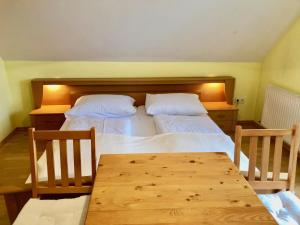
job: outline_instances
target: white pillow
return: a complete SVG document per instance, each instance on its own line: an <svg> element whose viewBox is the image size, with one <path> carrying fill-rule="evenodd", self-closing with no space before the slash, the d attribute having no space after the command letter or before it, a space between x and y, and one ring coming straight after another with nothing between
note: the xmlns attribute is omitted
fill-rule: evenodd
<svg viewBox="0 0 300 225"><path fill-rule="evenodd" d="M198 95L194 94L180 93L172 93L168 94L146 94L146 102L145 104L147 113L151 115L185 115L190 116L203 114L208 113L204 107L201 103L199 99Z"/></svg>
<svg viewBox="0 0 300 225"><path fill-rule="evenodd" d="M66 117L75 116L81 116L102 117L120 117L129 116L135 114L136 109L133 105L135 100L129 96L119 95L110 95L100 94L98 95L88 95L80 97L75 103L74 107L65 113Z"/></svg>

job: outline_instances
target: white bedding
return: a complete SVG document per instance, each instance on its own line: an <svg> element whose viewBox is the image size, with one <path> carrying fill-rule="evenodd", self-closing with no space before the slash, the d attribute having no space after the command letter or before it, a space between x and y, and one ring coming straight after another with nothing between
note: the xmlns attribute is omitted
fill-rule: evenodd
<svg viewBox="0 0 300 225"><path fill-rule="evenodd" d="M193 133L210 134L224 134L222 130L215 124L207 114L204 114L200 116L184 116L168 115L164 115L154 116L154 118L156 129L158 133L172 133L189 132Z"/></svg>
<svg viewBox="0 0 300 225"><path fill-rule="evenodd" d="M233 161L234 157L234 144L229 136L225 135L221 129L206 115L200 116L148 116L144 106L137 107L137 113L133 116L122 118L88 118L80 117L68 118L60 130L76 130L89 129L96 126L97 134L96 140L97 142L97 156L99 161L100 154L144 153L189 152L226 152ZM85 150L81 152L82 163L82 173L85 177L91 175L89 142L82 140L81 147ZM39 180L47 180L46 156L45 152L38 162ZM69 149L72 149L72 143L68 141L68 155L69 177L74 177L73 151ZM58 180L60 177L60 167L59 165L60 159L58 147L58 143L54 141L55 173ZM248 158L243 154L241 154L241 164L240 168L243 172L248 170ZM31 183L30 176L25 183Z"/></svg>
<svg viewBox="0 0 300 225"><path fill-rule="evenodd" d="M129 117L121 118L93 118L81 116L79 117L73 117L67 118L61 129L62 130L88 130L92 127L95 127L97 133L122 134L125 135L131 135L132 131L131 128L132 130L131 122Z"/></svg>
<svg viewBox="0 0 300 225"><path fill-rule="evenodd" d="M276 220L278 224L283 225L299 225L300 223L300 199L295 196L296 195L289 191L283 191L273 194L269 194L259 195L259 197L264 204L268 210Z"/></svg>
<svg viewBox="0 0 300 225"><path fill-rule="evenodd" d="M234 145L230 137L223 134L208 134L186 133L173 133L156 135L151 137L133 137L121 135L105 134L98 133L96 138L97 156L97 160L99 160L100 154L111 154L134 153L161 153L184 152L226 152L233 161L234 158ZM82 151L81 155L83 163L82 164L82 176L88 176L91 174L90 161L90 145L89 141L82 141L81 146L85 151ZM38 161L38 167L39 179L43 181L47 180L46 154L44 153ZM60 178L60 159L58 147L58 143L54 143L55 170L56 178ZM70 141L68 144L68 155L69 177L74 177L73 153ZM247 170L248 166L248 158L243 154L241 154L241 163L240 170ZM30 176L26 182L30 184Z"/></svg>
<svg viewBox="0 0 300 225"><path fill-rule="evenodd" d="M127 117L115 118L101 118L78 116L74 116L67 118L60 130L86 130L92 128L90 127L95 127L97 133L117 134L121 135L134 136L142 136L140 137L152 136L156 134L156 131L153 119L153 117L147 115L144 106L139 106L135 115Z"/></svg>

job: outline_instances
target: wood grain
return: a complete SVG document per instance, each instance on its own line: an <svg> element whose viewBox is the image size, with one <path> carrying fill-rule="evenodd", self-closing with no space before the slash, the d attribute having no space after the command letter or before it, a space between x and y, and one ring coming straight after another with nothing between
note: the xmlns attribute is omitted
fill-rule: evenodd
<svg viewBox="0 0 300 225"><path fill-rule="evenodd" d="M48 182L48 187L55 187L55 176L54 161L53 148L53 144L52 139L51 141L47 141L46 148L46 155L47 161L46 159L47 164ZM36 164L36 161L31 162L35 164ZM35 171L31 172L34 173L34 172Z"/></svg>
<svg viewBox="0 0 300 225"><path fill-rule="evenodd" d="M257 151L258 137L250 137L249 154L249 164L248 179L250 180L254 180L255 178L255 169L257 158Z"/></svg>
<svg viewBox="0 0 300 225"><path fill-rule="evenodd" d="M234 224L276 224L272 217L257 197L251 187L242 176L232 162L225 153L177 153L175 154L146 154L114 155L102 155L97 173L87 216L86 225L100 224L104 225L113 224L152 224Z"/></svg>
<svg viewBox="0 0 300 225"><path fill-rule="evenodd" d="M69 185L68 178L68 168L67 151L67 141L65 140L61 140L59 141L60 151L60 156L61 174L61 182L63 187L67 187Z"/></svg>
<svg viewBox="0 0 300 225"><path fill-rule="evenodd" d="M267 180L269 164L270 146L270 144L271 138L267 136L265 137L263 137L262 153L261 162L262 167L261 170L261 179L262 181L266 181Z"/></svg>
<svg viewBox="0 0 300 225"><path fill-rule="evenodd" d="M35 108L40 108L42 104L47 105L72 105L78 97L88 94L120 94L132 96L136 101L135 103L137 106L145 104L145 99L146 93L165 93L180 92L197 93L202 101L211 101L218 102L225 101L229 104L233 104L233 99L235 83L235 78L228 76L216 76L214 77L180 77L146 78L66 78L53 79L49 78L35 79L31 80L34 104ZM54 85L63 85L63 93L56 93L54 101L53 99L53 92L47 92L43 85ZM224 88L208 88L204 85L214 83L224 84Z"/></svg>

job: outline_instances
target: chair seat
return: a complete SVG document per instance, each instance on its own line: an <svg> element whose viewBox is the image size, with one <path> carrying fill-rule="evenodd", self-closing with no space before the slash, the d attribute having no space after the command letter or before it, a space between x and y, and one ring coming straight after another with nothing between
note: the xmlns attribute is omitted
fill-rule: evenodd
<svg viewBox="0 0 300 225"><path fill-rule="evenodd" d="M81 197L69 199L49 200L31 199L27 202L21 211L14 223L14 225L68 225L83 225L85 221L88 206L90 198L90 196L81 196Z"/></svg>
<svg viewBox="0 0 300 225"><path fill-rule="evenodd" d="M279 192L275 194L265 194L259 195L259 197L269 211L280 225L300 225L300 199L291 192L289 191L282 191L284 192Z"/></svg>

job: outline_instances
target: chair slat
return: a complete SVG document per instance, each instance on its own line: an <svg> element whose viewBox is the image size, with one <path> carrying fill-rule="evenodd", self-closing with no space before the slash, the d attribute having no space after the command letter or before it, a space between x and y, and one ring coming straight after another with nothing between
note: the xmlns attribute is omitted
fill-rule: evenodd
<svg viewBox="0 0 300 225"><path fill-rule="evenodd" d="M240 168L240 153L241 149L242 137L241 133L242 131L242 127L240 126L236 126L235 137L235 145L234 158L234 162L238 169Z"/></svg>
<svg viewBox="0 0 300 225"><path fill-rule="evenodd" d="M70 194L74 193L81 194L85 193L87 194L91 193L92 189L92 187L90 184L89 186L73 187L75 186L62 187L58 187L48 188L40 187L38 188L38 192L41 194L50 194L48 193L55 194Z"/></svg>
<svg viewBox="0 0 300 225"><path fill-rule="evenodd" d="M257 153L257 149L258 137L250 137L249 155L249 170L248 179L251 180L255 180L255 171L256 165Z"/></svg>
<svg viewBox="0 0 300 225"><path fill-rule="evenodd" d="M67 151L67 141L65 140L61 140L59 141L60 145L60 154L61 172L61 183L63 187L67 187L69 185L68 178L68 168Z"/></svg>
<svg viewBox="0 0 300 225"><path fill-rule="evenodd" d="M28 132L29 146L30 157L31 165L31 176L32 188L32 192L33 198L37 198L38 196L37 185L38 187L38 174L37 163L37 159L36 144L33 138L34 128L29 128Z"/></svg>
<svg viewBox="0 0 300 225"><path fill-rule="evenodd" d="M48 186L51 187L55 187L55 173L54 164L53 147L53 141L47 141L46 146L46 153L47 163L48 181Z"/></svg>
<svg viewBox="0 0 300 225"><path fill-rule="evenodd" d="M288 188L292 191L294 191L295 186L295 182L297 166L297 161L298 153L300 142L300 132L299 125L294 125L293 128L293 132L290 149L290 158L288 170L288 178L290 187Z"/></svg>
<svg viewBox="0 0 300 225"><path fill-rule="evenodd" d="M283 137L281 136L277 136L275 140L274 154L273 165L273 181L278 181L279 179L280 172L281 166L282 153L283 141Z"/></svg>
<svg viewBox="0 0 300 225"><path fill-rule="evenodd" d="M288 183L288 181L259 181L255 180L257 181L249 181L249 184L256 190L268 190L272 189L276 190L285 189L287 187Z"/></svg>
<svg viewBox="0 0 300 225"><path fill-rule="evenodd" d="M34 136L35 140L57 140L76 139L90 139L91 137L91 136L90 132L82 131L59 131L61 132L53 131L40 131L36 133L34 133Z"/></svg>
<svg viewBox="0 0 300 225"><path fill-rule="evenodd" d="M291 129L243 129L242 132L242 136L247 136L251 137L255 136L259 137L260 136L285 136L293 134Z"/></svg>
<svg viewBox="0 0 300 225"><path fill-rule="evenodd" d="M94 181L96 174L96 169L97 171L96 165L97 167L96 163L97 165L96 158L96 139L95 141L96 132L95 128L92 128L91 131L91 162L92 166L91 164L92 174L92 181Z"/></svg>
<svg viewBox="0 0 300 225"><path fill-rule="evenodd" d="M271 138L268 136L264 137L263 138L262 150L261 167L261 180L266 182L268 174L269 160L270 146L270 142Z"/></svg>
<svg viewBox="0 0 300 225"><path fill-rule="evenodd" d="M82 185L81 180L81 157L80 144L80 140L76 140L78 139L74 140L73 141L73 147L74 159L74 163L75 181L75 185L76 187L80 187Z"/></svg>

